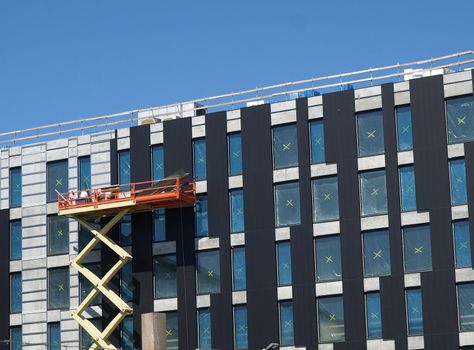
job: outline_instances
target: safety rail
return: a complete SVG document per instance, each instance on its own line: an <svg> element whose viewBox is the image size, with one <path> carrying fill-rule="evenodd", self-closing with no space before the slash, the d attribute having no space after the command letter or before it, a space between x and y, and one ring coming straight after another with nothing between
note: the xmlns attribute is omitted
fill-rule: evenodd
<svg viewBox="0 0 474 350"><path fill-rule="evenodd" d="M374 82L378 83L403 80L420 70L432 72L440 70L458 71L474 67L474 51L470 50L427 59L344 73L318 77L302 80L277 84L240 91L155 107L129 110L123 112L56 123L19 130L0 133L0 146L4 147L20 144L26 141L40 141L59 136L65 137L109 130L110 127L116 128L136 125L139 120L147 117L141 117L140 114L150 114L148 117L156 117L165 119L169 116L182 116L190 113L195 115L201 112L235 109L244 106L248 103L264 101L275 102L295 98L291 95L319 93L339 89L372 86ZM174 109L170 112L163 112L168 109ZM190 106L190 108L183 108L183 106Z"/></svg>

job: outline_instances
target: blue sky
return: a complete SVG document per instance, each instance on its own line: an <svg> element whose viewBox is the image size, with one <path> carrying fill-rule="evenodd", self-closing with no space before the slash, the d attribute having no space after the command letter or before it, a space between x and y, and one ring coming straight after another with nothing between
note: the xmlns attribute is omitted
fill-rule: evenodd
<svg viewBox="0 0 474 350"><path fill-rule="evenodd" d="M468 0L438 1L414 0L383 1L377 0L247 1L203 0L199 1L121 0L0 0L0 132L78 118L164 104L276 83L437 56L453 52L474 49L473 21L474 1Z"/></svg>

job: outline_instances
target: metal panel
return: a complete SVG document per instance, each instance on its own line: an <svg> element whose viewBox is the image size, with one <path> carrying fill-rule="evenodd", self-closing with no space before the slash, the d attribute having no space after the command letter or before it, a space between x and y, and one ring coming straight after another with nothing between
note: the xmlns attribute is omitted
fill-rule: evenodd
<svg viewBox="0 0 474 350"><path fill-rule="evenodd" d="M10 287L9 267L10 245L10 236L9 232L10 222L10 209L0 210L0 227L9 229L4 230L2 235L0 235L1 239L0 243L0 254L4 258L0 266L0 280L3 286L0 296L3 301L0 304L0 339L10 339L9 329L10 317Z"/></svg>

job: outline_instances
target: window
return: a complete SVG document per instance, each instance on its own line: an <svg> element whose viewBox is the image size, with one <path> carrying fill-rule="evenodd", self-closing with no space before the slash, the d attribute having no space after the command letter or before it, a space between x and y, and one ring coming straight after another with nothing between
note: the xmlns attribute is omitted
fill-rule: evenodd
<svg viewBox="0 0 474 350"><path fill-rule="evenodd" d="M83 249L92 239L94 236L91 231L87 228L79 224L78 239L78 241L79 251ZM101 226L100 223L100 219L101 218L97 219L92 222L88 222L94 226L96 230L100 230ZM101 245L100 241L94 248L94 250L99 250L101 246Z"/></svg>
<svg viewBox="0 0 474 350"><path fill-rule="evenodd" d="M463 268L472 266L471 257L471 248L470 237L469 224L468 220L462 220L458 221L455 221L453 225L454 236L455 254L455 264L456 268Z"/></svg>
<svg viewBox="0 0 474 350"><path fill-rule="evenodd" d="M247 306L245 305L234 306L234 345L235 349L248 349L248 336L247 313Z"/></svg>
<svg viewBox="0 0 474 350"><path fill-rule="evenodd" d="M80 349L89 349L94 343L94 342L91 336L81 327L79 327L80 329ZM102 323L100 318L95 318L97 319L87 319L100 331L102 331Z"/></svg>
<svg viewBox="0 0 474 350"><path fill-rule="evenodd" d="M61 268L48 269L48 309L69 309L69 277L69 267L61 267Z"/></svg>
<svg viewBox="0 0 474 350"><path fill-rule="evenodd" d="M298 164L297 131L296 124L289 124L287 125L277 126L273 128L273 161L274 169L278 169L290 167L299 165Z"/></svg>
<svg viewBox="0 0 474 350"><path fill-rule="evenodd" d="M203 294L220 293L220 275L219 254L219 250L210 250L206 251L201 251L197 252L197 294Z"/></svg>
<svg viewBox="0 0 474 350"><path fill-rule="evenodd" d="M152 179L156 181L159 180L163 179L165 177L164 172L164 150L162 145L157 145L159 146L153 146L152 149Z"/></svg>
<svg viewBox="0 0 474 350"><path fill-rule="evenodd" d="M399 168L399 174L400 183L401 211L411 211L416 210L416 202L415 179L415 175L414 166L404 166Z"/></svg>
<svg viewBox="0 0 474 350"><path fill-rule="evenodd" d="M411 114L411 110L410 106L403 106L395 108L396 115L397 127L397 131L398 151L404 151L413 149L412 121Z"/></svg>
<svg viewBox="0 0 474 350"><path fill-rule="evenodd" d="M364 276L369 277L385 275L389 275L391 273L390 254L389 234L387 230L378 230L374 231L363 232L364 265Z"/></svg>
<svg viewBox="0 0 474 350"><path fill-rule="evenodd" d="M79 273L79 283L80 299L80 303L82 303L89 293L93 291L93 285L86 277ZM101 264L97 263L90 264L83 264L88 269L94 274L100 278L102 278ZM102 295L100 292L94 299L90 305L100 305L102 301Z"/></svg>
<svg viewBox="0 0 474 350"><path fill-rule="evenodd" d="M22 327L20 326L10 327L10 340L11 338L10 350L22 350L23 346L22 335Z"/></svg>
<svg viewBox="0 0 474 350"><path fill-rule="evenodd" d="M373 293L367 293L365 297L366 301L366 316L367 334L367 338L370 339L382 338L382 320L381 313L380 292L375 292Z"/></svg>
<svg viewBox="0 0 474 350"><path fill-rule="evenodd" d="M415 288L411 289L406 289L406 301L408 324L408 335L419 335L423 334L423 320L422 299L421 288Z"/></svg>
<svg viewBox="0 0 474 350"><path fill-rule="evenodd" d="M387 196L386 187L385 170L379 170L373 171L362 172L360 175L360 186L361 206L362 216L378 215L387 213Z"/></svg>
<svg viewBox="0 0 474 350"><path fill-rule="evenodd" d="M177 297L176 265L176 255L163 255L161 256L156 256L154 259L154 269L155 277L154 275L155 289L155 299Z"/></svg>
<svg viewBox="0 0 474 350"><path fill-rule="evenodd" d="M333 342L344 341L345 337L344 328L344 322L343 299L340 295L333 297L322 297L318 299L318 319L319 341L320 343L329 342Z"/></svg>
<svg viewBox="0 0 474 350"><path fill-rule="evenodd" d="M230 201L231 223L231 233L242 232L244 231L244 201L243 192L242 188L237 190L230 190Z"/></svg>
<svg viewBox="0 0 474 350"><path fill-rule="evenodd" d="M78 179L79 181L78 188L80 191L90 189L91 187L91 161L89 156L85 156L87 157L82 157L78 158L78 171L79 169Z"/></svg>
<svg viewBox="0 0 474 350"><path fill-rule="evenodd" d="M198 309L198 345L199 349L212 349L211 340L211 316L210 311L207 307L207 309Z"/></svg>
<svg viewBox="0 0 474 350"><path fill-rule="evenodd" d="M474 283L465 283L457 285L458 297L458 306L459 328L460 331L474 331L474 310L473 306L474 302Z"/></svg>
<svg viewBox="0 0 474 350"><path fill-rule="evenodd" d="M377 110L375 111L365 112L357 114L358 140L359 157L381 154L384 154L384 145L383 122L383 115L381 110Z"/></svg>
<svg viewBox="0 0 474 350"><path fill-rule="evenodd" d="M10 293L11 297L10 304L10 312L13 313L21 313L22 311L22 277L21 272L15 272L17 273L12 273L10 276Z"/></svg>
<svg viewBox="0 0 474 350"><path fill-rule="evenodd" d="M125 246L132 245L132 215L128 214L123 216L124 217L120 220L119 231L119 239L120 245Z"/></svg>
<svg viewBox="0 0 474 350"><path fill-rule="evenodd" d="M313 202L313 218L314 222L322 222L335 220L339 219L338 187L337 177L332 175L331 177L325 177L312 180Z"/></svg>
<svg viewBox="0 0 474 350"><path fill-rule="evenodd" d="M194 172L194 176L197 181L206 179L206 143L205 139L197 139L193 141L193 149L194 155L193 160Z"/></svg>
<svg viewBox="0 0 474 350"><path fill-rule="evenodd" d="M64 193L68 191L68 160L61 160L47 163L47 202L56 202L58 199L58 193Z"/></svg>
<svg viewBox="0 0 474 350"><path fill-rule="evenodd" d="M323 120L317 120L310 122L310 128L311 150L311 163L315 164L320 163L325 163L325 154L324 131L324 127Z"/></svg>
<svg viewBox="0 0 474 350"><path fill-rule="evenodd" d="M52 255L65 254L69 253L69 220L66 216L51 215L47 217L48 245L48 255Z"/></svg>
<svg viewBox="0 0 474 350"><path fill-rule="evenodd" d="M474 139L474 100L473 96L464 96L462 97L457 97L446 100L446 108L448 131L448 143L454 143L468 141Z"/></svg>
<svg viewBox="0 0 474 350"><path fill-rule="evenodd" d="M287 183L275 185L275 206L276 226L279 227L281 226L296 225L300 224L300 205L299 186L298 182L290 182Z"/></svg>
<svg viewBox="0 0 474 350"><path fill-rule="evenodd" d="M56 322L52 323L48 323L47 327L48 335L48 350L61 350L61 337L60 322Z"/></svg>
<svg viewBox="0 0 474 350"><path fill-rule="evenodd" d="M293 312L293 306L291 301L279 302L279 318L280 326L279 324L280 332L280 346L294 345L294 335Z"/></svg>
<svg viewBox="0 0 474 350"><path fill-rule="evenodd" d="M175 310L171 312L167 312L166 315L166 323L167 331L166 329L167 339L167 350L177 350L179 349L178 344L179 339L178 326L178 314Z"/></svg>
<svg viewBox="0 0 474 350"><path fill-rule="evenodd" d="M120 283L120 294L122 299L126 302L132 302L133 298L133 263L132 261L128 261L122 268L120 276L121 276Z"/></svg>
<svg viewBox="0 0 474 350"><path fill-rule="evenodd" d="M278 286L282 286L291 285L292 281L291 260L291 250L290 241L284 242L279 242L276 244L277 266L278 264L277 275Z"/></svg>
<svg viewBox="0 0 474 350"><path fill-rule="evenodd" d="M319 237L315 239L316 261L316 282L324 282L337 280L341 280L342 277L341 260L340 235L333 236Z"/></svg>
<svg viewBox="0 0 474 350"><path fill-rule="evenodd" d="M406 227L403 230L404 248L405 272L417 272L431 270L432 266L431 251L430 230L429 225L421 225L417 226Z"/></svg>
<svg viewBox="0 0 474 350"><path fill-rule="evenodd" d="M17 207L21 207L22 201L22 176L21 169L22 168L19 167L15 168L11 168L10 171L10 207L13 208Z"/></svg>
<svg viewBox="0 0 474 350"><path fill-rule="evenodd" d="M152 211L153 219L153 236L154 242L166 241L166 216L165 214L166 212L164 208L159 208Z"/></svg>
<svg viewBox="0 0 474 350"><path fill-rule="evenodd" d="M131 183L131 174L130 155L130 151L128 150L118 151L119 170L118 179L120 184L122 185Z"/></svg>
<svg viewBox="0 0 474 350"><path fill-rule="evenodd" d="M451 205L458 205L467 204L466 174L465 163L464 159L455 159L450 161L450 171L451 193Z"/></svg>
<svg viewBox="0 0 474 350"><path fill-rule="evenodd" d="M22 227L21 220L14 220L10 222L10 260L21 260L22 256Z"/></svg>
<svg viewBox="0 0 474 350"><path fill-rule="evenodd" d="M122 324L121 341L121 350L134 350L133 333L133 316L129 316L125 317Z"/></svg>
<svg viewBox="0 0 474 350"><path fill-rule="evenodd" d="M208 210L207 195L198 195L196 198L195 212L196 228L196 236L199 237L208 236Z"/></svg>
<svg viewBox="0 0 474 350"><path fill-rule="evenodd" d="M241 133L232 133L228 135L229 153L229 175L231 176L238 175L242 174L242 156Z"/></svg>
<svg viewBox="0 0 474 350"><path fill-rule="evenodd" d="M233 291L246 290L246 272L245 251L245 247L232 248L233 280Z"/></svg>

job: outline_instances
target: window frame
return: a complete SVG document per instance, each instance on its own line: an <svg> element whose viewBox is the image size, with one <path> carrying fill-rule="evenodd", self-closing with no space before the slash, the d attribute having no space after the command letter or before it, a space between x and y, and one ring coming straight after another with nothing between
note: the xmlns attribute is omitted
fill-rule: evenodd
<svg viewBox="0 0 474 350"><path fill-rule="evenodd" d="M388 226L387 228L383 228L367 230L361 232L362 246L362 254L363 260L362 258L363 266L363 274L364 278L381 277L385 276L389 276L391 275L391 263L390 240L390 234ZM366 256L365 252L366 236L367 234L372 235L376 234L377 233L382 233L387 236L386 237L388 245L388 252L389 270L390 270L388 273L378 274L370 274L372 275L367 274L366 269Z"/></svg>
<svg viewBox="0 0 474 350"><path fill-rule="evenodd" d="M229 217L230 221L229 225L230 227L230 233L232 234L245 232L245 204L244 189L242 188L232 188L234 189L229 189L229 209L230 213ZM242 214L241 212L242 219L241 217L242 223L242 230L234 230L234 225L239 225L234 222L234 213L233 211L234 207L233 203L234 197L235 194L239 194L240 193L242 197Z"/></svg>
<svg viewBox="0 0 474 350"><path fill-rule="evenodd" d="M239 350L243 350L248 349L248 311L247 304L236 304L234 305L233 306L233 339L234 349ZM247 346L243 347L239 347L237 344L237 333L238 333L237 329L236 318L236 311L239 310L245 310L246 318L246 336Z"/></svg>
<svg viewBox="0 0 474 350"><path fill-rule="evenodd" d="M308 127L309 138L310 146L309 144L310 158L310 165L315 164L324 164L326 163L325 150L326 149L325 144L325 136L324 132L325 128L324 118L317 118L309 120ZM323 155L323 159L321 162L317 161L314 161L313 144L313 139L312 126L315 125L319 125L319 123L322 127L323 134L322 141Z"/></svg>
<svg viewBox="0 0 474 350"><path fill-rule="evenodd" d="M297 167L299 166L299 161L298 146L297 144L298 140L297 127L297 123L295 122L287 122L289 123L279 124L275 125L271 127L271 134L272 140L271 138L272 146L272 170L279 170ZM294 127L295 131L296 143L295 149L296 147L296 163L294 164L289 165L285 164L285 166L278 166L276 165L275 150L275 130L284 128L286 127Z"/></svg>
<svg viewBox="0 0 474 350"><path fill-rule="evenodd" d="M458 255L458 251L456 243L456 225L460 223L466 223L467 225L469 242L469 246L468 247L469 251L470 261L472 261L471 249L470 232L470 227L469 220L470 219L466 218L464 219L460 219L452 220L451 224L452 228L452 235L454 251L454 263L455 269L470 268L472 268L472 262L470 265L466 266L458 266L458 258L457 260Z"/></svg>
<svg viewBox="0 0 474 350"><path fill-rule="evenodd" d="M22 220L20 219L14 219L9 222L9 235L10 239L9 256L10 261L21 261L23 256L22 251L23 244L22 229ZM14 239L13 235L14 231L14 224L17 224L15 223L19 223L20 237L19 243L20 247L19 246L20 252L19 257L14 257L13 250L13 245Z"/></svg>
<svg viewBox="0 0 474 350"><path fill-rule="evenodd" d="M374 109L359 111L355 113L356 131L357 157L359 158L363 158L376 156L383 155L386 153L385 148L385 136L383 124L383 112L382 108L374 108ZM382 128L381 127L382 133L382 152L368 154L362 155L361 153L360 146L361 146L359 134L360 129L359 122L359 118L362 114L363 117L376 112L380 112L380 116L381 120Z"/></svg>
<svg viewBox="0 0 474 350"><path fill-rule="evenodd" d="M274 212L274 218L275 228L286 227L296 226L301 224L301 195L299 183L299 180L290 180L292 181L288 181L273 183L273 190ZM278 209L277 192L277 188L281 186L289 185L290 184L296 184L298 193L297 200L298 201L297 206L299 217L298 221L296 223L280 224L278 222L278 215L279 211Z"/></svg>
<svg viewBox="0 0 474 350"><path fill-rule="evenodd" d="M376 291L372 291L364 293L365 308L365 312L366 334L367 339L383 339L382 328L383 330L383 325L382 312L381 297L380 290ZM381 327L380 328L380 336L370 336L369 333L369 329L368 300L367 302L369 294L370 295L377 295L378 297L378 304L380 312L380 317L379 322Z"/></svg>
<svg viewBox="0 0 474 350"><path fill-rule="evenodd" d="M195 254L196 266L195 270L196 286L196 295L205 295L218 294L222 292L221 280L220 271L220 250L221 249L218 248L214 249L197 250ZM217 263L216 265L219 269L219 290L217 291L211 291L207 290L204 292L200 291L199 267L199 256L200 256L207 253L215 253L217 258Z"/></svg>
<svg viewBox="0 0 474 350"><path fill-rule="evenodd" d="M404 294L405 302L405 310L407 337L416 336L423 336L424 334L424 328L423 305L423 297L421 287L411 287L409 288L405 288ZM409 291L415 291L418 290L420 294L422 311L421 309L421 316L423 331L420 333L411 333L410 330L410 320L408 306L408 295Z"/></svg>
<svg viewBox="0 0 474 350"><path fill-rule="evenodd" d="M18 167L13 167L9 168L9 204L10 208L21 208L22 206L22 167L20 166L16 166ZM13 198L14 198L13 194L15 190L13 185L13 180L14 174L16 178L16 176L19 175L20 182L19 186L20 186L19 204L16 200L14 202Z"/></svg>
<svg viewBox="0 0 474 350"><path fill-rule="evenodd" d="M61 343L62 345L61 336L61 328L59 320L58 322L48 322L47 325L47 338L48 350L61 350ZM52 342L51 331L54 325L55 328L57 325L59 332L59 340L60 342L57 348Z"/></svg>
<svg viewBox="0 0 474 350"><path fill-rule="evenodd" d="M165 299L176 298L178 297L177 274L177 265L178 263L177 258L177 254L175 253L168 253L166 254L161 254L153 256L153 294L154 300L161 300ZM158 258L167 258L170 257L174 257L175 266L175 270L174 272L175 276L174 280L175 280L175 292L173 296L167 296L161 297L157 295L157 287L158 283L157 272L157 262Z"/></svg>
<svg viewBox="0 0 474 350"><path fill-rule="evenodd" d="M314 237L313 243L314 249L313 257L315 262L315 279L316 283L322 283L338 281L342 281L342 261L341 240L340 233L336 233L338 234L333 234L318 236ZM335 238L336 237L338 238L339 252L339 268L341 272L341 277L336 279L332 279L318 280L318 266L317 247L317 243L318 239L319 241L331 238Z"/></svg>
<svg viewBox="0 0 474 350"><path fill-rule="evenodd" d="M424 223L420 224L401 226L402 246L403 268L404 273L406 274L415 273L428 272L433 270L433 260L432 256L431 237L431 228L430 223ZM417 227L422 227L424 226L428 227L429 231L430 251L431 268L429 269L424 269L413 271L407 271L406 266L406 256L405 249L406 243L405 234L405 230Z"/></svg>
<svg viewBox="0 0 474 350"><path fill-rule="evenodd" d="M474 102L474 94L470 93L472 94L464 94L455 96L451 96L446 98L444 98L444 105L446 133L446 139L447 145L464 143L474 141L474 137L473 139L465 139L458 141L454 142L450 142L449 139L449 128L448 117L449 119L448 112L448 101L458 99L471 97Z"/></svg>
<svg viewBox="0 0 474 350"><path fill-rule="evenodd" d="M23 281L22 276L22 272L20 271L18 272L13 272L9 274L9 278L10 286L9 290L10 294L10 305L9 309L11 314L21 314L23 310L23 292L22 283ZM19 304L19 310L14 309L14 281L17 278L19 278L20 285L19 283L20 293L19 300L15 300L20 303Z"/></svg>
<svg viewBox="0 0 474 350"><path fill-rule="evenodd" d="M77 163L78 175L77 181L78 181L77 187L78 191L82 191L89 190L92 188L91 180L92 174L91 163L91 159L90 155L86 155L84 156L78 157ZM83 160L88 160L88 164L89 164L88 168L89 180L89 186L85 188L82 188L82 177L83 177L81 164Z"/></svg>
<svg viewBox="0 0 474 350"><path fill-rule="evenodd" d="M69 218L55 214L48 214L47 217L47 244L47 256L53 256L68 255L70 252L70 225ZM51 225L54 220L62 221L63 219L66 229L67 227L67 232L65 233L66 247L62 250L58 252L51 252L52 248L51 243L52 242L51 237L52 233L51 232L52 228ZM55 224L58 225L58 223Z"/></svg>
<svg viewBox="0 0 474 350"><path fill-rule="evenodd" d="M454 207L455 206L467 205L468 203L467 180L467 171L465 157L456 157L454 158L450 158L448 161L449 175L449 179L450 201L450 205ZM453 162L455 163L460 162L461 160L463 165L464 171L464 185L463 194L466 198L467 199L463 202L459 203L454 203L454 194L453 189L454 189L452 173L452 166Z"/></svg>
<svg viewBox="0 0 474 350"><path fill-rule="evenodd" d="M344 312L344 299L343 294L336 294L334 295L329 295L316 297L316 301L317 327L318 340L318 344L325 344L338 343L345 342L346 340L346 335L345 328L346 322ZM320 304L321 300L330 299L336 299L336 298L340 301L342 305L343 325L344 334L343 339L334 341L326 340L322 340L320 329L321 330Z"/></svg>
<svg viewBox="0 0 474 350"><path fill-rule="evenodd" d="M247 283L246 278L246 250L244 245L242 246L235 246L231 247L231 259L232 279L232 291L245 291ZM235 252L237 251L242 251L244 256L244 271L243 271L245 278L245 288L236 288L235 285Z"/></svg>
<svg viewBox="0 0 474 350"><path fill-rule="evenodd" d="M311 186L312 208L312 219L313 223L323 223L339 221L340 220L339 191L339 180L337 174L332 175L328 175L315 177L311 178ZM322 220L317 220L316 215L317 211L316 210L316 191L317 183L324 180L329 180L328 179L335 180L336 189L337 211L337 218L333 218Z"/></svg>
<svg viewBox="0 0 474 350"><path fill-rule="evenodd" d="M207 180L207 141L205 136L203 137L193 138L192 141L192 153L193 177L194 177L196 181L203 181ZM204 177L198 177L196 173L196 143L200 143L202 142L204 146L204 152L206 153L204 159L204 163L203 167L204 171Z"/></svg>
<svg viewBox="0 0 474 350"><path fill-rule="evenodd" d="M70 307L70 270L69 266L63 266L59 267L49 268L47 270L47 310L63 310L61 311L68 310ZM58 271L61 270L67 271L66 275L66 279L67 287L65 290L67 290L68 295L67 300L67 305L65 306L53 307L51 305L51 290L50 285L51 277L50 275L51 271Z"/></svg>
<svg viewBox="0 0 474 350"><path fill-rule="evenodd" d="M416 193L416 179L415 166L413 163L411 164L400 165L398 168L398 179L399 191L400 209L402 213L410 212L413 211L417 211L417 205L416 200L417 202ZM412 169L413 171L413 178L414 180L413 185L414 199L415 201L414 206L416 207L412 208L408 209L408 210L404 208L403 201L404 195L403 197L404 190L403 192L402 181L402 169Z"/></svg>
<svg viewBox="0 0 474 350"><path fill-rule="evenodd" d="M279 340L280 346L284 347L289 346L294 346L295 344L295 336L294 331L295 333L294 320L294 307L292 298L287 300L279 300L278 303L278 314L279 336ZM292 339L291 343L289 343L283 342L283 334L282 330L283 326L282 322L281 311L283 305L289 305L291 306L291 310L292 332Z"/></svg>
<svg viewBox="0 0 474 350"><path fill-rule="evenodd" d="M242 142L242 138L241 131L234 131L236 132L231 132L227 133L227 141L228 171L228 176L238 176L243 174L243 163ZM239 136L240 142L240 171L235 172L235 173L232 171L233 167L232 168L231 153L231 138L236 136Z"/></svg>
<svg viewBox="0 0 474 350"><path fill-rule="evenodd" d="M54 164L65 163L66 173L66 192L69 190L69 160L68 158L66 159L61 159L53 161L50 161L46 163L46 203L52 203L57 201L58 199L58 195L54 196L54 198L49 198L49 191L50 193L48 186L50 182L50 175L51 177L49 165Z"/></svg>
<svg viewBox="0 0 474 350"><path fill-rule="evenodd" d="M387 215L388 213L388 203L387 180L387 173L386 168L376 168L374 169L364 170L358 172L359 200L359 206L360 214L361 218L374 217L374 216ZM374 213L368 214L364 214L363 205L363 199L362 182L362 178L364 174L375 173L379 173L383 172L384 176L385 184L385 202L386 210L381 212Z"/></svg>
<svg viewBox="0 0 474 350"><path fill-rule="evenodd" d="M413 122L411 104L404 104L402 105L398 105L394 106L395 120L396 135L397 147L397 152L402 152L413 151L414 142L413 133ZM399 129L398 109L408 108L410 111L410 123L411 143L411 147L403 150L400 148Z"/></svg>

